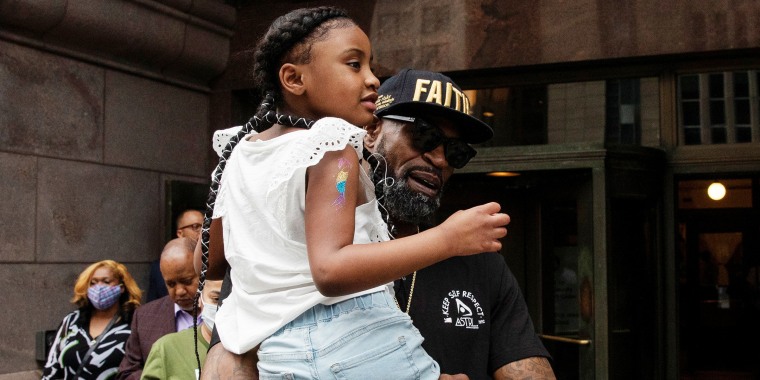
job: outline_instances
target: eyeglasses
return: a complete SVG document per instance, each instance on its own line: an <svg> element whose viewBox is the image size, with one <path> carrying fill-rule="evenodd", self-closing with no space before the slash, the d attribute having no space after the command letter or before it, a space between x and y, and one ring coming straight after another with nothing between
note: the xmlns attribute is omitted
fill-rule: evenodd
<svg viewBox="0 0 760 380"><path fill-rule="evenodd" d="M412 142L415 148L423 152L430 152L442 144L444 148L444 155L449 165L454 168L460 169L466 165L476 154L476 150L462 140L450 138L446 137L439 128L419 118L391 115L383 116L384 118L411 123L415 126L412 131Z"/></svg>
<svg viewBox="0 0 760 380"><path fill-rule="evenodd" d="M181 227L179 227L178 230L181 230L189 228L193 229L196 232L200 231L202 226L202 224L196 223L188 225Z"/></svg>

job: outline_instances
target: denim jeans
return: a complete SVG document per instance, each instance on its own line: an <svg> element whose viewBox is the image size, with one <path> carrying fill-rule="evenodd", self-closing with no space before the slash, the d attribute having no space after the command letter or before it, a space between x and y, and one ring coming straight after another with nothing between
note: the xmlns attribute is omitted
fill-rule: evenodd
<svg viewBox="0 0 760 380"><path fill-rule="evenodd" d="M261 343L258 353L259 360L258 367L260 380L284 379L439 379L440 367L421 347L423 339L407 315L400 311L390 293L383 291L360 296L331 305L316 305L279 330Z"/></svg>

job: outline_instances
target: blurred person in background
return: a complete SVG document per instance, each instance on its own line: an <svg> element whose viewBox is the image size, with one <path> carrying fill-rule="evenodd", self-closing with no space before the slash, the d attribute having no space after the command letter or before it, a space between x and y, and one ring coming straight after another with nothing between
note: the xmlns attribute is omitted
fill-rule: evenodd
<svg viewBox="0 0 760 380"><path fill-rule="evenodd" d="M188 237L179 237L168 242L161 253L160 262L160 269L165 282L165 286L168 290L168 295L143 305L136 311L132 320L131 333L125 348L125 354L119 368L117 379L140 380L143 367L153 344L160 338L165 335L193 327L194 323L194 318L192 314L194 301L198 287L198 278L193 265L193 254L197 241ZM201 323L202 315L197 322Z"/></svg>
<svg viewBox="0 0 760 380"><path fill-rule="evenodd" d="M163 336L153 344L142 372L141 380L176 380L191 379L198 376L205 360L211 337L215 319L222 281L207 281L202 292L200 307L203 322L196 331L190 328ZM196 342L198 355L196 357Z"/></svg>
<svg viewBox="0 0 760 380"><path fill-rule="evenodd" d="M111 379L115 377L125 352L125 344L131 332L130 328L133 312L140 304L142 292L124 265L112 260L103 260L90 265L79 275L74 287L74 296L71 301L78 308L65 316L58 330L43 371L42 379Z"/></svg>
<svg viewBox="0 0 760 380"><path fill-rule="evenodd" d="M203 221L203 215L200 211L193 209L186 209L179 214L176 220L176 238L187 237L197 241L200 236L201 228ZM148 291L146 298L146 303L168 295L168 291L164 280L160 270L160 260L157 259L151 263Z"/></svg>

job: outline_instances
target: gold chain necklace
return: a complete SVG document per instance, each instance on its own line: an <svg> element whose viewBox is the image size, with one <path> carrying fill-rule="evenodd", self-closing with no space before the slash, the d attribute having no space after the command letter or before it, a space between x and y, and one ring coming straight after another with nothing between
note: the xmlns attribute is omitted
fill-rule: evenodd
<svg viewBox="0 0 760 380"><path fill-rule="evenodd" d="M415 285L417 275L417 271L414 271L412 278L412 282L411 284L409 296L407 302L405 313L408 315L410 310L411 303Z"/></svg>
<svg viewBox="0 0 760 380"><path fill-rule="evenodd" d="M411 303L415 285L416 281L417 271L414 271L412 278L412 283L410 289L409 296L407 301L405 313L408 315L410 310ZM395 296L394 295L394 300L398 308L401 309L400 305L397 300Z"/></svg>
<svg viewBox="0 0 760 380"><path fill-rule="evenodd" d="M414 271L413 273L411 287L410 285L410 290L407 302L405 313L408 315L409 313L411 304L417 276L417 271ZM399 308L400 309L401 309L400 305L397 300L394 296L394 300ZM417 235L419 232L419 226L417 226Z"/></svg>

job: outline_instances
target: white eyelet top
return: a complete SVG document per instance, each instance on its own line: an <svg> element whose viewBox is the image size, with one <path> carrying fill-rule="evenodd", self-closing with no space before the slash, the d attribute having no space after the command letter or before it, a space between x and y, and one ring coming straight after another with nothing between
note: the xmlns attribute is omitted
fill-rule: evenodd
<svg viewBox="0 0 760 380"><path fill-rule="evenodd" d="M216 324L222 343L227 350L239 354L249 351L274 332L316 304L332 304L358 295L385 290L384 286L341 297L325 297L317 290L310 272L306 248L304 214L307 168L319 162L326 152L342 150L349 144L362 157L362 141L365 131L337 118L325 118L317 121L310 129L288 133L270 140L255 140L255 133L244 138L233 151L226 165L214 211L214 218L222 217L225 255L231 267L232 292L217 313ZM370 201L356 207L354 243L361 244L389 240L387 227L380 214L374 194L374 185L364 170L360 170L360 183ZM215 133L214 146L223 147L226 143L225 138L237 132L240 127Z"/></svg>

